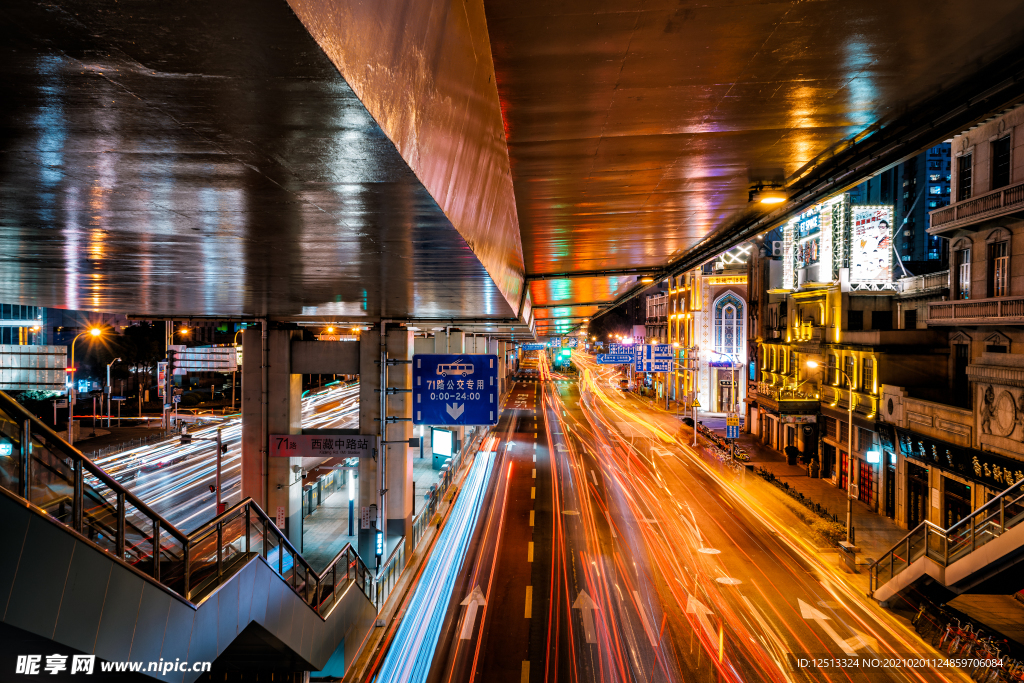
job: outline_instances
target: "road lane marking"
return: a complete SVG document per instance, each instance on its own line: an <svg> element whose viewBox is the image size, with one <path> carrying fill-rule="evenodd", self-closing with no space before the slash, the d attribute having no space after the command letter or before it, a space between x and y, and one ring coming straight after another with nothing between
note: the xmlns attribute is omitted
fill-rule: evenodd
<svg viewBox="0 0 1024 683"><path fill-rule="evenodd" d="M534 542L530 541L532 542L528 542L528 562L532 563L534 555Z"/></svg>
<svg viewBox="0 0 1024 683"><path fill-rule="evenodd" d="M535 499L536 497L536 487L531 487L531 499Z"/></svg>
<svg viewBox="0 0 1024 683"><path fill-rule="evenodd" d="M830 620L829 616L812 607L798 597L798 603L802 618L815 621L821 629L829 635L847 656L856 656L856 651L866 647L873 650L877 649L877 641L853 628L854 636L848 639L844 639L826 622Z"/></svg>
<svg viewBox="0 0 1024 683"><path fill-rule="evenodd" d="M521 683L529 683L529 666L530 664L528 660L524 660L522 663L521 678Z"/></svg>
<svg viewBox="0 0 1024 683"><path fill-rule="evenodd" d="M593 612L598 609L586 590L582 590L579 594L572 607L581 611L582 620L584 625L584 632L586 643L596 643L596 636Z"/></svg>
<svg viewBox="0 0 1024 683"><path fill-rule="evenodd" d="M478 584L469 595L460 604L467 607L466 614L462 629L460 635L460 640L468 640L472 638L478 607L487 603Z"/></svg>
<svg viewBox="0 0 1024 683"><path fill-rule="evenodd" d="M595 487L598 486L598 481L597 483L596 475L593 469L590 470Z"/></svg>
<svg viewBox="0 0 1024 683"><path fill-rule="evenodd" d="M533 453L533 462L536 462L536 453Z"/></svg>
<svg viewBox="0 0 1024 683"><path fill-rule="evenodd" d="M532 586L527 586L526 589L525 616L525 618L531 618L532 612Z"/></svg>
<svg viewBox="0 0 1024 683"><path fill-rule="evenodd" d="M530 520L529 524L532 528L534 526L535 516L535 511L531 509L530 514Z"/></svg>
<svg viewBox="0 0 1024 683"><path fill-rule="evenodd" d="M532 471L532 478L536 479L536 468L533 468Z"/></svg>

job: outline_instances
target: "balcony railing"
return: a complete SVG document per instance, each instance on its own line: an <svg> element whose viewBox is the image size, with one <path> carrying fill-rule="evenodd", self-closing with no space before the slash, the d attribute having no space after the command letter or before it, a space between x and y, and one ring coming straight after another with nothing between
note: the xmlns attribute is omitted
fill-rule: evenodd
<svg viewBox="0 0 1024 683"><path fill-rule="evenodd" d="M1024 296L968 300L960 300L929 303L929 325L952 325L984 322L1013 323L1024 322Z"/></svg>
<svg viewBox="0 0 1024 683"><path fill-rule="evenodd" d="M929 233L934 234L989 218L997 217L1024 208L1024 182L1006 187L1000 188L973 198L958 202L931 212Z"/></svg>
<svg viewBox="0 0 1024 683"><path fill-rule="evenodd" d="M917 276L902 278L898 281L898 286L900 293L905 294L921 293L935 290L948 289L949 285L949 270Z"/></svg>

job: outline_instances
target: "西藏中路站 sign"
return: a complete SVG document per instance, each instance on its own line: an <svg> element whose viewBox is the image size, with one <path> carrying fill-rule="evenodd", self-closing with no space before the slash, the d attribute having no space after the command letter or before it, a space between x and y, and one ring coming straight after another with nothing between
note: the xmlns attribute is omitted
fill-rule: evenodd
<svg viewBox="0 0 1024 683"><path fill-rule="evenodd" d="M499 412L498 401L498 359L496 355L486 354L443 355L438 354L418 354L413 357L413 423L420 425L451 426L472 425L496 425Z"/></svg>
<svg viewBox="0 0 1024 683"><path fill-rule="evenodd" d="M366 435L315 435L302 434L298 435L270 435L270 457L370 457L375 446L377 437Z"/></svg>

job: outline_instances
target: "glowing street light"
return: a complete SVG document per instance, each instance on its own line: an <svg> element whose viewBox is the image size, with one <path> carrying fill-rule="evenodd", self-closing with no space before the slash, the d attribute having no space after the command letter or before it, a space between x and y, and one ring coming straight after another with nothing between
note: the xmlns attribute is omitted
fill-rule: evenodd
<svg viewBox="0 0 1024 683"><path fill-rule="evenodd" d="M72 381L69 393L69 398L68 407L69 411L68 428L68 443L73 445L74 441L73 423L75 399L75 376L72 374ZM75 364L75 344L79 337L87 334L94 338L99 338L102 334L102 329L97 327L91 327L86 332L82 332L74 337L71 346L71 361L69 370L73 374L76 369Z"/></svg>

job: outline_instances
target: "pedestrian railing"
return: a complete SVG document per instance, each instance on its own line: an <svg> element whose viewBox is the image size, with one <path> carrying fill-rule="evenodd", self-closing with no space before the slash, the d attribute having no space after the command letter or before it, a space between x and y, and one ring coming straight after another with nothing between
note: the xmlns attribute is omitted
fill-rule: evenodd
<svg viewBox="0 0 1024 683"><path fill-rule="evenodd" d="M216 587L230 578L249 558L260 554L305 603L323 617L329 613L343 590L353 581L370 601L374 600L373 577L350 545L346 545L320 574L314 571L265 512L252 499L245 499L187 535L174 526L3 392L0 392L0 488L3 494L19 498L115 559L193 603L198 603Z"/></svg>
<svg viewBox="0 0 1024 683"><path fill-rule="evenodd" d="M389 597L391 592L401 575L406 563L405 544L405 538L401 537L390 555L374 578L374 593L372 598L377 609L379 611Z"/></svg>
<svg viewBox="0 0 1024 683"><path fill-rule="evenodd" d="M943 567L963 558L1024 521L1024 480L1019 480L986 504L948 529L944 529L928 521L923 522L905 536L870 566L870 592L874 593L877 589L917 561L926 556Z"/></svg>

